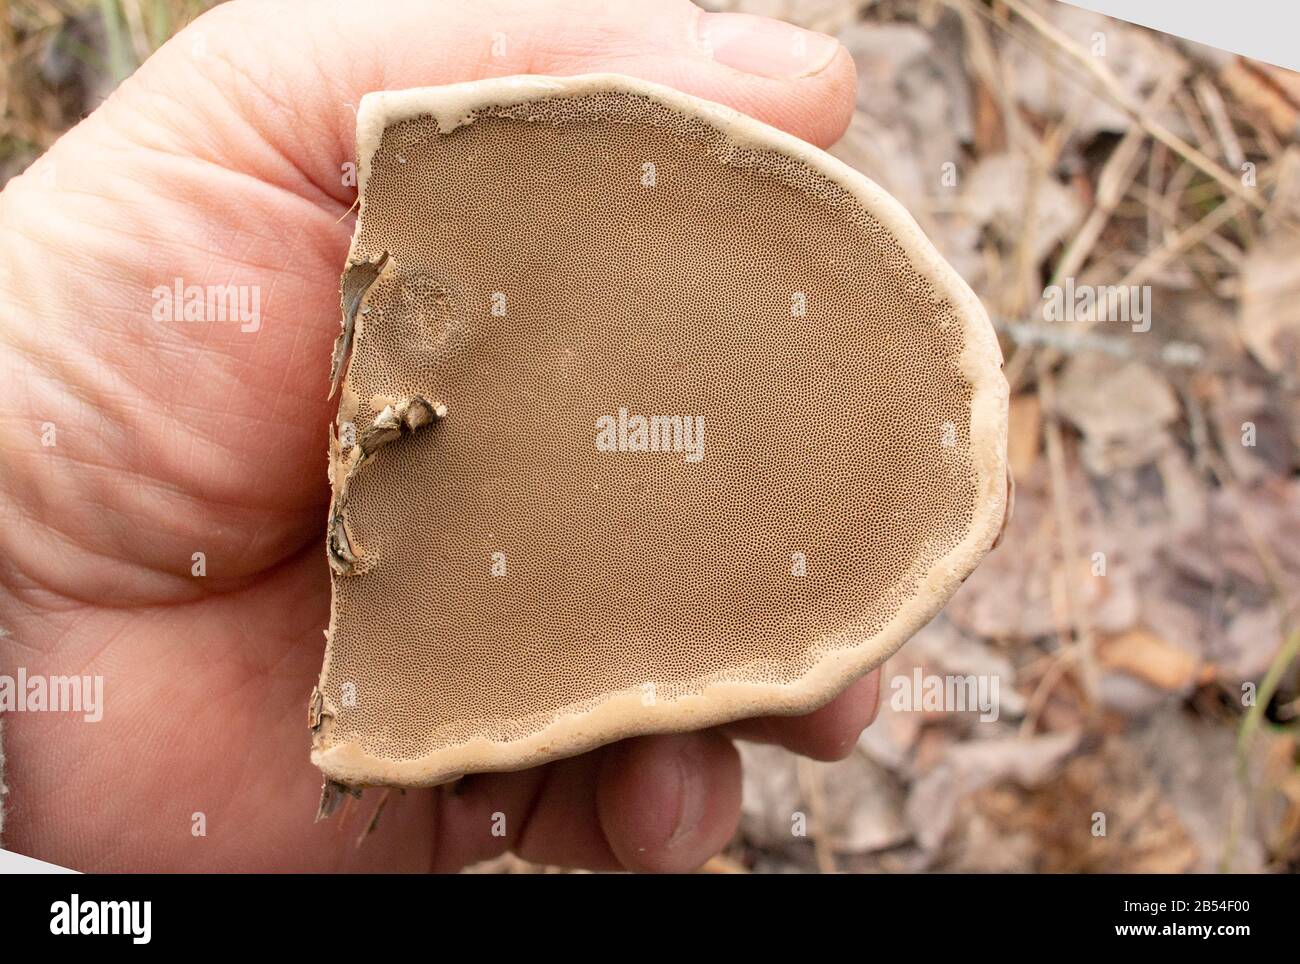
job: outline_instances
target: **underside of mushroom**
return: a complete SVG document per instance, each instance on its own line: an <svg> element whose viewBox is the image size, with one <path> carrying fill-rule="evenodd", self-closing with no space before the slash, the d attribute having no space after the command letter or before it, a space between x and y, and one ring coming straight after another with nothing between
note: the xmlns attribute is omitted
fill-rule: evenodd
<svg viewBox="0 0 1300 964"><path fill-rule="evenodd" d="M1007 511L1006 388L997 341L978 301L892 197L819 149L720 106L624 76L517 78L366 96L358 114L361 210L342 284L343 329L333 359L340 406L330 434L331 503L326 542L334 592L324 667L310 707L314 760L337 785L432 785L471 772L522 768L636 734L698 728L744 717L810 711L882 661L932 616L996 541Z"/></svg>

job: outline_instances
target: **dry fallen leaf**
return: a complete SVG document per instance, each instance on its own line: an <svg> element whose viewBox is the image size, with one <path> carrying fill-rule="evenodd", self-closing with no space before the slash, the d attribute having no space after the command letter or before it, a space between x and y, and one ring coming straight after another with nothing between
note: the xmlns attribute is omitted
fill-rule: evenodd
<svg viewBox="0 0 1300 964"><path fill-rule="evenodd" d="M1040 262L1075 230L1084 216L1083 203L1075 192L1050 177L1035 182L1030 159L1020 154L1006 153L982 158L967 176L962 194L963 210L974 223L993 232L1007 245L1013 246L1020 242L1027 229L1032 228L1032 257L1035 263ZM1027 214L1033 212L1033 225L1027 224ZM1030 190L1034 190L1033 204L1028 203Z"/></svg>
<svg viewBox="0 0 1300 964"><path fill-rule="evenodd" d="M794 755L778 747L740 743L740 749L744 770L744 789L741 826L745 840L750 844L776 850L805 847L816 834L837 853L868 853L889 848L906 841L911 835L902 818L903 794L900 784L889 772L860 753L833 763L805 763L815 776L818 793L815 807L800 784L798 760Z"/></svg>
<svg viewBox="0 0 1300 964"><path fill-rule="evenodd" d="M1165 378L1148 365L1136 360L1117 363L1115 359L1094 352L1073 356L1063 369L1058 386L1057 409L1084 433L1083 460L1089 471L1097 475L1106 475L1118 468L1131 468L1155 461L1170 444L1167 428L1181 413L1178 400Z"/></svg>
<svg viewBox="0 0 1300 964"><path fill-rule="evenodd" d="M942 844L963 799L976 790L1006 780L1013 780L1023 785L1031 786L1051 777L1078 744L1078 734L1058 733L1030 738L1013 737L983 740L950 746L938 764L918 780L907 800L905 816L923 850L934 855Z"/></svg>
<svg viewBox="0 0 1300 964"><path fill-rule="evenodd" d="M1114 636L1098 639L1097 652L1098 663L1106 669L1127 674L1166 691L1183 691L1198 681L1207 681L1212 675L1212 668L1205 665L1192 653L1147 630L1137 629Z"/></svg>
<svg viewBox="0 0 1300 964"><path fill-rule="evenodd" d="M1280 138L1295 139L1300 121L1300 75L1293 71L1245 58L1236 58L1221 71L1221 78L1230 91L1243 106L1262 115Z"/></svg>
<svg viewBox="0 0 1300 964"><path fill-rule="evenodd" d="M1243 342L1260 363L1273 373L1293 373L1300 369L1300 233L1294 226L1300 214L1300 149L1291 147L1277 163L1278 183L1264 222L1265 234L1252 248L1242 267L1239 328Z"/></svg>

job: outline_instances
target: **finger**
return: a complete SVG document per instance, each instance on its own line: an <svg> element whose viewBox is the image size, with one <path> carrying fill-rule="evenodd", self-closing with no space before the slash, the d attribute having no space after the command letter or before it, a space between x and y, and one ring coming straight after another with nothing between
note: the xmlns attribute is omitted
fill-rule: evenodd
<svg viewBox="0 0 1300 964"><path fill-rule="evenodd" d="M350 204L350 191L339 179L339 163L353 155L356 104L367 91L442 84L521 73L565 75L609 71L634 75L723 103L826 147L841 135L851 117L856 80L852 59L837 40L772 19L748 15L706 13L685 0L628 0L614 5L598 0L537 3L530 0L496 0L473 4L429 4L419 0L387 0L363 5L347 0L320 0L306 16L302 5L235 0L200 18L143 67L116 105L124 123L149 123L165 117L167 128L222 164L237 164L269 183L302 187L303 180L330 197ZM271 149L259 151L250 143L250 128ZM150 110L137 112L141 100Z"/></svg>
<svg viewBox="0 0 1300 964"><path fill-rule="evenodd" d="M852 683L834 699L814 712L802 716L784 717L760 717L728 725L722 729L729 737L760 743L781 745L794 752L817 760L830 761L843 759L850 754L863 730L874 720L879 708L879 669Z"/></svg>
<svg viewBox="0 0 1300 964"><path fill-rule="evenodd" d="M620 864L604 838L596 810L596 791L603 750L524 771L472 775L451 786L436 788L437 799L433 869L447 873L511 850L536 863L599 870L620 869Z"/></svg>
<svg viewBox="0 0 1300 964"><path fill-rule="evenodd" d="M731 742L716 732L705 732L632 739L608 748L600 773L597 801L600 823L612 851L627 869L654 872L685 872L695 869L719 851L734 834L740 815L741 775L739 757Z"/></svg>
<svg viewBox="0 0 1300 964"><path fill-rule="evenodd" d="M658 872L680 872L696 868L721 849L734 832L739 818L741 778L738 754L730 742L715 732L637 738L608 746L588 754L527 771L469 776L453 786L438 788L433 868L446 872L511 851L530 862L596 870L624 869Z"/></svg>

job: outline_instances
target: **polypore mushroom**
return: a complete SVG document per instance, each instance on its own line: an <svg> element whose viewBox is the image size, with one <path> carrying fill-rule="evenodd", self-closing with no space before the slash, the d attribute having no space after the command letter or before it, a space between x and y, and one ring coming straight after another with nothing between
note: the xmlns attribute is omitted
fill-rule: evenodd
<svg viewBox="0 0 1300 964"><path fill-rule="evenodd" d="M749 716L809 712L882 661L935 614L997 538L1007 509L1006 394L999 347L980 303L895 200L869 180L810 145L719 105L624 76L568 78L523 77L365 96L358 114L361 210L342 283L344 320L334 368L346 373L330 448L333 495L327 540L334 592L324 667L310 707L314 759L333 785L432 785L471 772L522 768L636 734L697 728Z"/></svg>

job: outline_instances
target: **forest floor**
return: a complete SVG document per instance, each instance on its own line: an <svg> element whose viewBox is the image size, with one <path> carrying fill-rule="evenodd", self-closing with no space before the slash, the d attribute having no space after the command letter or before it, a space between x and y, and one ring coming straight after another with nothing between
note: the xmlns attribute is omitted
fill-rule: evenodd
<svg viewBox="0 0 1300 964"><path fill-rule="evenodd" d="M709 0L707 7L768 14L839 36L859 65L858 110L848 133L832 152L894 193L983 300L1001 336L1011 388L1010 458L1017 485L1015 513L1004 540L940 615L883 668L881 716L847 760L829 765L800 760L778 749L745 745L745 814L736 840L708 869L720 872L861 871L1295 871L1300 868L1300 151L1300 75L1045 0ZM162 42L208 5L204 0L0 0L0 184L23 169ZM1132 312L1120 321L1068 320L1052 309L1084 290L1119 292ZM972 707L933 697L945 681L971 686ZM506 857L482 870L545 871Z"/></svg>

